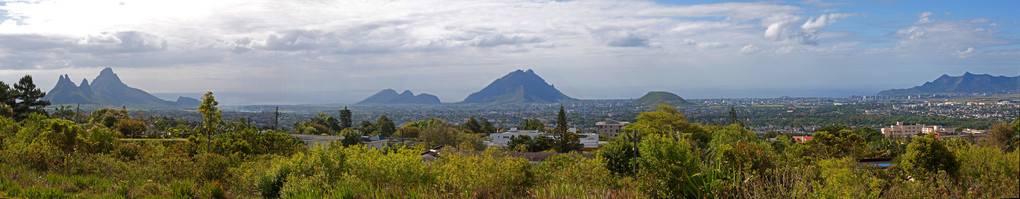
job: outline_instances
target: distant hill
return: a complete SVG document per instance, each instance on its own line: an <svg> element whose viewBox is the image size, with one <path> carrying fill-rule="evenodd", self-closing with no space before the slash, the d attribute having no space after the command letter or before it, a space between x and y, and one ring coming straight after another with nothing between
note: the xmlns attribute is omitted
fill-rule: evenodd
<svg viewBox="0 0 1020 199"><path fill-rule="evenodd" d="M673 93L661 91L652 91L643 96L642 97L631 102L631 104L647 105L651 106L655 106L660 104L672 106L693 105L681 97Z"/></svg>
<svg viewBox="0 0 1020 199"><path fill-rule="evenodd" d="M130 87L123 83L111 68L105 68L89 85L89 81L83 79L80 85L76 85L71 81L67 75L61 76L54 88L43 98L49 101L53 104L92 104L105 105L128 106L177 106L179 102L166 101L152 95L142 90ZM192 98L186 98L182 97L177 101L183 101L190 107L196 100Z"/></svg>
<svg viewBox="0 0 1020 199"><path fill-rule="evenodd" d="M925 84L906 89L897 89L885 90L878 93L879 96L897 96L923 94L952 93L977 93L1000 94L1020 93L1020 76L1016 77L996 76L985 74L980 74L976 75L968 72L962 76L952 77L954 76L943 75L937 79L931 82L926 82Z"/></svg>
<svg viewBox="0 0 1020 199"><path fill-rule="evenodd" d="M480 91L469 95L462 103L478 103L501 104L530 103L550 103L565 100L574 100L557 90L554 86L549 84L543 79L534 73L534 71L530 69L526 71L518 70L510 73L501 78L494 81Z"/></svg>
<svg viewBox="0 0 1020 199"><path fill-rule="evenodd" d="M357 103L359 104L440 104L441 102L438 97L428 94L423 93L418 95L414 95L411 91L406 90L399 94L395 90L389 89L385 89Z"/></svg>

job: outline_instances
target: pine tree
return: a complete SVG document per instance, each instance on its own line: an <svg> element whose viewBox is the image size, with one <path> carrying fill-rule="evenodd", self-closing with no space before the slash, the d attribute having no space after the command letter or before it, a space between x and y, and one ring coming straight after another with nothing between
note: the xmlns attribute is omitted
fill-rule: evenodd
<svg viewBox="0 0 1020 199"><path fill-rule="evenodd" d="M564 153L580 150L582 147L580 144L579 139L576 133L569 132L566 120L565 112L563 106L561 105L557 118L557 123L553 133L557 136L554 147L557 152Z"/></svg>
<svg viewBox="0 0 1020 199"><path fill-rule="evenodd" d="M203 120L204 122L202 126L202 132L209 136L214 131L215 125L222 124L223 122L221 118L223 112L217 108L218 103L215 99L211 91L203 95L202 99L203 103L199 107L199 111L202 115Z"/></svg>
<svg viewBox="0 0 1020 199"><path fill-rule="evenodd" d="M46 115L45 107L51 104L49 101L41 100L47 94L34 85L32 77L26 74L16 85L15 83L13 90L9 90L2 95L12 96L13 94L14 98L2 99L9 102L15 114L15 119L20 120L26 118L33 113L36 113Z"/></svg>
<svg viewBox="0 0 1020 199"><path fill-rule="evenodd" d="M340 123L340 130L345 129L353 127L352 114L350 110L345 106L344 109L339 111Z"/></svg>

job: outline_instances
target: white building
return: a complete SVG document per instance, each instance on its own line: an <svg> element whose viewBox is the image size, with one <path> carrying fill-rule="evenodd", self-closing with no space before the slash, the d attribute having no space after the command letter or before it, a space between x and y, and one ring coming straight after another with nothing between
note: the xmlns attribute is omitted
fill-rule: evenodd
<svg viewBox="0 0 1020 199"><path fill-rule="evenodd" d="M896 125L892 125L885 128L881 128L881 132L887 137L896 136L914 136L921 133L928 134L936 133L937 134L947 134L955 131L955 128L947 128L942 126L934 125L914 124L916 125L905 125L901 122L897 122Z"/></svg>
<svg viewBox="0 0 1020 199"><path fill-rule="evenodd" d="M510 141L515 137L524 136L528 136L533 139L541 136L545 136L554 139L558 137L556 135L536 130L518 130L515 128L511 128L511 130L501 133L496 133L490 134L490 138L489 147L499 147L504 148L509 145ZM578 134L579 141L583 145L585 150L593 150L599 148L599 134L589 133L585 133L583 134ZM575 130L570 132L575 132Z"/></svg>

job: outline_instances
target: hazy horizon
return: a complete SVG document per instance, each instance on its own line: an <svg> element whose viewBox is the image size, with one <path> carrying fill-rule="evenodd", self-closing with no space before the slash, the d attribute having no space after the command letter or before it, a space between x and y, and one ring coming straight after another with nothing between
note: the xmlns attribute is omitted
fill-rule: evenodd
<svg viewBox="0 0 1020 199"><path fill-rule="evenodd" d="M917 86L946 74L957 77L965 72L1003 76L1020 76L1020 16L1010 8L1020 7L1020 2L838 1L755 2L696 1L406 1L390 2L368 1L214 1L125 1L0 1L0 81L10 83L29 73L39 88L50 91L60 75L68 74L75 83L95 78L104 67L112 67L126 84L171 101L181 94L194 95L213 90L224 104L350 104L384 89L434 94L445 103L458 102L511 71L531 69L569 97L584 99L632 99L651 91L670 91L685 98L794 97L844 97L852 95L872 95L882 90Z"/></svg>

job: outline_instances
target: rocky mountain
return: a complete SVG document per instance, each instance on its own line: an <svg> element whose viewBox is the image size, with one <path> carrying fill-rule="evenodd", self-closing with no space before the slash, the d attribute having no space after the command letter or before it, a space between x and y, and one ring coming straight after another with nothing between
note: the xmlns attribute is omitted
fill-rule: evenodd
<svg viewBox="0 0 1020 199"><path fill-rule="evenodd" d="M54 104L93 104L123 106L173 106L182 105L177 102L163 100L139 89L130 87L123 83L117 74L115 74L111 68L106 68L90 83L84 79L80 85L76 85L71 81L67 75L61 76L56 85L44 98ZM189 107L195 100L187 97L184 101ZM194 101L188 101L187 99L194 100Z"/></svg>
<svg viewBox="0 0 1020 199"><path fill-rule="evenodd" d="M530 69L526 71L518 70L510 73L494 81L480 91L469 95L462 103L478 103L501 104L528 103L551 103L566 100L572 100L574 99L562 93L543 79L534 73L534 71Z"/></svg>
<svg viewBox="0 0 1020 199"><path fill-rule="evenodd" d="M423 93L418 95L414 95L411 91L406 90L399 94L395 90L389 89L385 89L357 103L359 104L441 104L439 98L433 95Z"/></svg>
<svg viewBox="0 0 1020 199"><path fill-rule="evenodd" d="M652 91L643 96L642 97L631 102L631 104L635 104L652 106L656 106L661 104L666 105L673 106L690 105L694 104L687 101L681 97L673 93L661 91Z"/></svg>
<svg viewBox="0 0 1020 199"><path fill-rule="evenodd" d="M1020 76L1015 77L999 76L994 76L986 74L972 74L968 72L960 76L954 77L945 74L935 80L913 88L884 90L878 93L879 96L897 96L923 94L952 93L976 93L999 94L1003 94L1020 93Z"/></svg>

